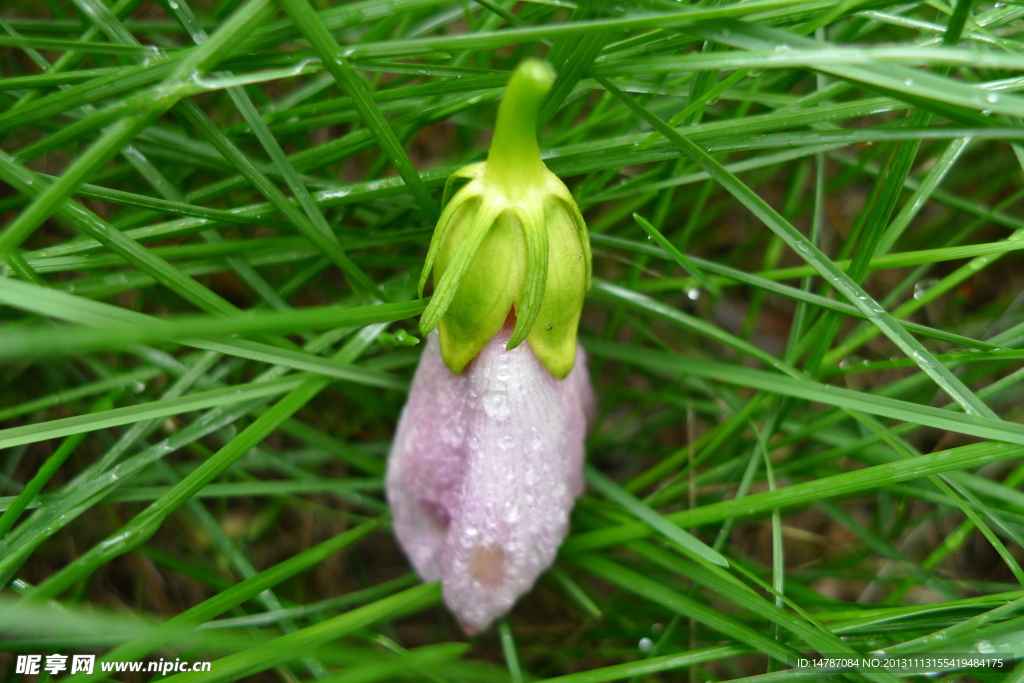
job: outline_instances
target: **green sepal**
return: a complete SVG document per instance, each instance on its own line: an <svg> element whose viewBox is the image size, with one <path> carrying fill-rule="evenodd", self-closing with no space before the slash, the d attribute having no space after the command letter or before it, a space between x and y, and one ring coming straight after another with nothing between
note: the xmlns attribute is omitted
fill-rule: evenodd
<svg viewBox="0 0 1024 683"><path fill-rule="evenodd" d="M515 328L505 349L510 350L515 348L526 339L534 325L542 306L547 280L547 272L549 268L549 241L543 205L532 204L513 208L513 214L518 220L525 240L526 254L526 273L519 304L516 308L517 318Z"/></svg>
<svg viewBox="0 0 1024 683"><path fill-rule="evenodd" d="M549 243L549 260L543 300L537 317L527 338L537 358L558 378L566 377L575 363L577 331L585 295L589 288L589 266L590 258L589 239L580 240L576 222L571 211L561 200L548 201L545 210L545 221Z"/></svg>
<svg viewBox="0 0 1024 683"><path fill-rule="evenodd" d="M566 186L557 177L552 174L552 178L557 182L550 184L556 186L551 193L561 201L563 206L572 216L580 242L583 248L585 263L585 291L590 291L592 284L592 255L588 229L577 204Z"/></svg>
<svg viewBox="0 0 1024 683"><path fill-rule="evenodd" d="M486 162L479 162L462 167L451 174L446 180L443 192L442 203L442 208L447 206L452 195L455 181L461 179L474 179L480 176L483 172ZM441 225L439 219L438 225Z"/></svg>
<svg viewBox="0 0 1024 683"><path fill-rule="evenodd" d="M458 192L451 202L446 202L435 228L418 284L418 296L422 297L441 243L454 215L466 202L472 199L479 199L480 194L474 187L467 185ZM470 167L464 167L451 176L454 177L462 171ZM446 192L449 187L446 182Z"/></svg>
<svg viewBox="0 0 1024 683"><path fill-rule="evenodd" d="M459 289L438 326L443 360L453 372L460 373L500 329L513 308L518 306L526 271L526 245L519 221L509 211L498 217L484 239L471 266L463 276ZM454 257L455 247L468 224L452 226L449 238L442 246L435 267L435 273L442 279Z"/></svg>
<svg viewBox="0 0 1024 683"><path fill-rule="evenodd" d="M505 208L500 202L491 201L487 198L482 198L476 201L467 200L457 207L449 224L454 228L464 224L469 226L465 233L459 236L454 256L445 268L436 267L435 271L439 278L433 295L420 319L420 329L422 334L427 334L437 326L440 319L444 316L461 285L466 272L470 267L495 220ZM473 211L472 219L468 221L455 221L456 215L460 210ZM447 233L442 239L438 252L442 250Z"/></svg>

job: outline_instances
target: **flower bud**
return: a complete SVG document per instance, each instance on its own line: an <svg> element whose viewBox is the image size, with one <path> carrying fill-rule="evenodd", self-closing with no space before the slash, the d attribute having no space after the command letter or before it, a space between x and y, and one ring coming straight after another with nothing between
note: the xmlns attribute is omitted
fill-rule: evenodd
<svg viewBox="0 0 1024 683"><path fill-rule="evenodd" d="M536 114L555 77L550 65L537 60L526 60L515 69L500 107L488 160L457 170L448 180L469 180L446 205L436 227L419 284L421 295L432 270L436 289L420 321L421 333L439 328L441 357L452 371L459 374L514 313L516 323L506 348L512 350L528 339L537 357L554 376L563 378L572 370L576 354L576 334L585 293L590 287L591 257L588 233L580 211L566 186L543 164L536 138Z"/></svg>
<svg viewBox="0 0 1024 683"><path fill-rule="evenodd" d="M509 610L553 561L568 528L569 513L583 489L582 467L585 432L594 401L582 348L576 351L579 361L565 379L556 379L525 344L509 351L505 348L514 330L509 322L488 342L464 373L454 374L442 360L438 332L430 333L397 428L388 461L386 484L396 537L423 580L441 580L445 602L468 634L480 632Z"/></svg>

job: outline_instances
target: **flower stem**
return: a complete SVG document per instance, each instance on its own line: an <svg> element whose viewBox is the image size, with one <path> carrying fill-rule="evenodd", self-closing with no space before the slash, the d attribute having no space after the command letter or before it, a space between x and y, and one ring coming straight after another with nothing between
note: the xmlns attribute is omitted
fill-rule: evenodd
<svg viewBox="0 0 1024 683"><path fill-rule="evenodd" d="M510 194L519 194L516 190L529 188L542 180L544 165L541 159L536 133L537 114L546 94L550 91L556 75L548 63L534 59L528 59L521 63L513 73L499 108L495 131L489 153L485 174L488 182L499 184Z"/></svg>

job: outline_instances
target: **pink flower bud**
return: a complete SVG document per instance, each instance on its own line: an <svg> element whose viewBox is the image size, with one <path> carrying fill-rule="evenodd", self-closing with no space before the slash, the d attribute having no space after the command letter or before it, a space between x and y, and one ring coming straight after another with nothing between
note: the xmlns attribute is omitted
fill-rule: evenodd
<svg viewBox="0 0 1024 683"><path fill-rule="evenodd" d="M395 532L406 555L424 580L441 580L446 604L468 634L478 633L507 612L552 562L568 530L568 519L575 500L583 490L582 466L587 418L592 413L594 400L582 349L577 350L577 361L565 379L556 379L526 343L506 351L514 324L506 323L460 375L452 372L442 360L436 331L430 334L396 432L388 462L387 496L393 512Z"/></svg>

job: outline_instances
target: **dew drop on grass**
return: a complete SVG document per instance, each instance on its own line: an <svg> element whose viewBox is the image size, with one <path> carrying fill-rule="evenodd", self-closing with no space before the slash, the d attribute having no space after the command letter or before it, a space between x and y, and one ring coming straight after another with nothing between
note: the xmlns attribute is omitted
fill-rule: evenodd
<svg viewBox="0 0 1024 683"><path fill-rule="evenodd" d="M687 296L690 300L695 301L699 299L701 295L701 290L697 287L691 287L686 291Z"/></svg>
<svg viewBox="0 0 1024 683"><path fill-rule="evenodd" d="M909 87L914 85L914 80L910 78L906 78L908 79L905 79L904 84Z"/></svg>
<svg viewBox="0 0 1024 683"><path fill-rule="evenodd" d="M643 653L647 653L652 652L654 644L652 640L648 636L640 639L638 646L639 650Z"/></svg>
<svg viewBox="0 0 1024 683"><path fill-rule="evenodd" d="M928 290L936 284L939 281L935 279L926 279L915 283L913 296L915 300L922 300L927 294Z"/></svg>
<svg viewBox="0 0 1024 683"><path fill-rule="evenodd" d="M986 102L993 104L997 103L999 100L999 95L996 93L989 93L986 97Z"/></svg>

